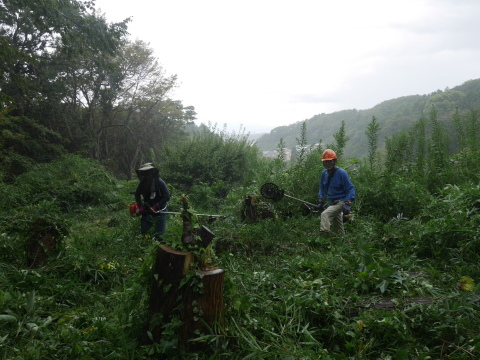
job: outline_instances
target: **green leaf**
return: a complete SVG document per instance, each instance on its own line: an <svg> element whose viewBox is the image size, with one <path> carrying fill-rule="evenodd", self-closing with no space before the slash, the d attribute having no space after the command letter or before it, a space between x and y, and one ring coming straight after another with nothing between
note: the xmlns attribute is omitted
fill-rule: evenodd
<svg viewBox="0 0 480 360"><path fill-rule="evenodd" d="M17 320L18 319L14 316L10 315L0 315L0 321L7 322L16 322Z"/></svg>
<svg viewBox="0 0 480 360"><path fill-rule="evenodd" d="M383 294L386 290L388 286L388 282L385 280L384 280L376 286L381 292Z"/></svg>
<svg viewBox="0 0 480 360"><path fill-rule="evenodd" d="M27 299L26 308L27 313L29 313L33 312L34 308L35 300L35 290L34 290L26 294Z"/></svg>
<svg viewBox="0 0 480 360"><path fill-rule="evenodd" d="M396 356L395 354L397 360L404 360L408 359L408 355L409 353L407 349L400 349L396 352Z"/></svg>
<svg viewBox="0 0 480 360"><path fill-rule="evenodd" d="M53 320L54 319L50 316L48 316L48 317L41 326L41 327L45 327L49 325Z"/></svg>
<svg viewBox="0 0 480 360"><path fill-rule="evenodd" d="M34 332L38 331L39 327L37 324L33 323L27 323L26 325L27 329L33 332Z"/></svg>

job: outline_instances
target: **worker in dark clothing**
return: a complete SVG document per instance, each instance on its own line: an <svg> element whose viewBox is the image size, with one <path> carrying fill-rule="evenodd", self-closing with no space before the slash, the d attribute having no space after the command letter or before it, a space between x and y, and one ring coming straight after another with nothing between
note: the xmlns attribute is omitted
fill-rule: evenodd
<svg viewBox="0 0 480 360"><path fill-rule="evenodd" d="M141 233L146 234L150 233L153 227L153 236L155 240L160 241L162 236L166 231L166 214L162 213L166 210L170 195L166 185L165 181L160 178L158 169L154 167L151 163L146 163L139 168L136 172L140 182L137 187L135 194L135 199L137 206L137 215L141 214Z"/></svg>

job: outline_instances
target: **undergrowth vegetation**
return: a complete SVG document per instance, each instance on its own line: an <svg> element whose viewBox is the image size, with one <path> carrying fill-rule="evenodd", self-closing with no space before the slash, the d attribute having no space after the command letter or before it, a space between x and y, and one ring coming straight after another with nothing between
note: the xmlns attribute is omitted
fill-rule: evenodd
<svg viewBox="0 0 480 360"><path fill-rule="evenodd" d="M190 139L162 162L161 173L172 193L170 211L180 211L182 195L186 192L192 209L226 215L207 226L216 235L209 254L216 266L226 270L224 289L225 313L224 333L203 333L194 340L202 351L189 351L178 346L176 321L163 324L165 338L160 344L142 341L148 315L149 284L157 243L140 235L139 219L129 216L128 207L132 202L137 181L119 181L96 162L69 154L49 164L38 165L0 188L0 359L346 359L474 359L480 357L480 306L479 287L480 221L479 148L470 140L459 155L448 155L445 137L435 128L412 142L400 135L390 140L385 155L372 151L370 160L340 159L340 166L348 171L357 190L353 219L345 224L346 236L320 236L318 213L287 196L276 203L260 198L260 186L268 181L279 185L287 194L311 202L316 201L323 148L309 149L290 165L280 159L269 161L256 158L256 151L240 137L204 133ZM205 154L194 149L214 149L219 152L210 161L217 163L226 157L231 162L220 169L209 163L216 175L211 179L201 163L208 163ZM182 222L178 215L168 215L166 242L172 244L181 232ZM242 210L248 195L255 196L258 218L248 218ZM41 263L31 257L32 245L44 238L45 257ZM199 171L185 183L181 176L197 166ZM343 145L346 140L339 131L336 147ZM56 246L49 249L47 240L56 239ZM190 155L199 161L181 162ZM435 113L431 113L430 122L435 127ZM369 141L374 151L375 140Z"/></svg>

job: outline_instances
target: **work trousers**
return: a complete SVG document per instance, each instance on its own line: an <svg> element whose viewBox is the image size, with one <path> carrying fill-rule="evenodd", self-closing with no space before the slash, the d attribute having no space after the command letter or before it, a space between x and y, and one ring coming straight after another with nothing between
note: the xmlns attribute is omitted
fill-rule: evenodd
<svg viewBox="0 0 480 360"><path fill-rule="evenodd" d="M166 214L154 214L156 215L148 214L144 214L141 219L141 233L145 235L151 232L151 228L154 227L153 235L154 239L160 241L161 239L161 235L164 235L166 231Z"/></svg>
<svg viewBox="0 0 480 360"><path fill-rule="evenodd" d="M344 234L343 219L343 211L345 203L344 201L338 201L337 203L329 205L321 214L321 219L320 230L323 232L330 232L332 223L335 230L341 234Z"/></svg>

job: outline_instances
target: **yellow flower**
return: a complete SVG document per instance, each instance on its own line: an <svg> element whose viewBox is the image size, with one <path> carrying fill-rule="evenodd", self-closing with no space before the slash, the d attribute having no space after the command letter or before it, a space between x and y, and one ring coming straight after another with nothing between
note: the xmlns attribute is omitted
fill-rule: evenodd
<svg viewBox="0 0 480 360"><path fill-rule="evenodd" d="M361 331L362 331L365 325L363 321L362 320L358 320L357 322L358 326L358 330Z"/></svg>
<svg viewBox="0 0 480 360"><path fill-rule="evenodd" d="M473 280L470 277L464 276L462 278L461 276L459 288L462 291L473 291L475 286L475 284Z"/></svg>

